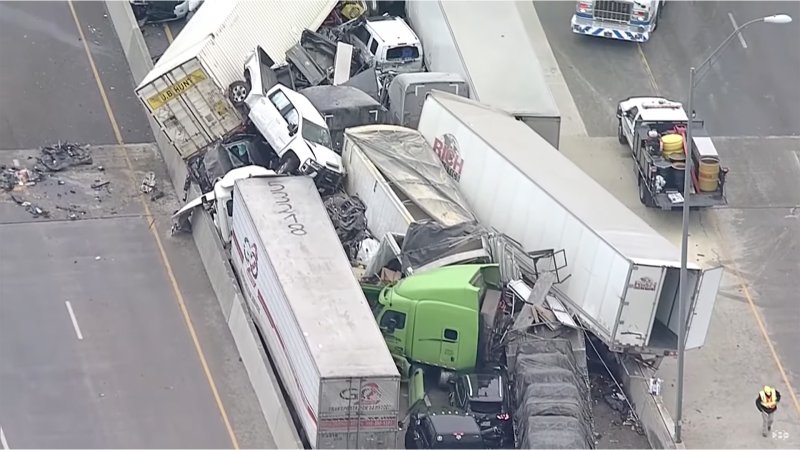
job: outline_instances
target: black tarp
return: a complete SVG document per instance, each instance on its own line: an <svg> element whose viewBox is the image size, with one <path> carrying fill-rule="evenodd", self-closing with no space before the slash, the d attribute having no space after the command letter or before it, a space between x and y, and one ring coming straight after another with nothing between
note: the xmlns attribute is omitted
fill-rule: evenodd
<svg viewBox="0 0 800 450"><path fill-rule="evenodd" d="M591 408L589 401L588 382L580 374L569 341L562 339L532 340L517 342L509 347L514 356L510 359L517 406L514 417L520 444L519 448L528 449L594 449Z"/></svg>

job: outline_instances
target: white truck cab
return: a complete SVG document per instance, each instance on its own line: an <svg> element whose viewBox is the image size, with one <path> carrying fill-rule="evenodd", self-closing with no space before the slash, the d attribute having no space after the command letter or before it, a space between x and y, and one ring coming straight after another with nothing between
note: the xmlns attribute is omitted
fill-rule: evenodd
<svg viewBox="0 0 800 450"><path fill-rule="evenodd" d="M344 176L343 164L339 155L334 151L330 132L324 118L306 97L279 83L275 74L268 63L266 54L261 48L257 48L245 63L245 81L234 82L229 89L229 97L234 104L247 106L249 119L275 152L279 161L276 168L279 174L295 174L312 176L320 189L326 191L334 190L339 184Z"/></svg>
<svg viewBox="0 0 800 450"><path fill-rule="evenodd" d="M658 22L665 4L666 0L578 0L576 4L576 11L571 20L572 31L577 34L636 42L645 42L649 40L650 33L656 30Z"/></svg>
<svg viewBox="0 0 800 450"><path fill-rule="evenodd" d="M374 59L376 68L380 71L393 71L397 73L423 72L423 51L421 42L415 33L402 18L390 16L379 16L368 19L362 24L355 28L354 32L355 38L353 44Z"/></svg>

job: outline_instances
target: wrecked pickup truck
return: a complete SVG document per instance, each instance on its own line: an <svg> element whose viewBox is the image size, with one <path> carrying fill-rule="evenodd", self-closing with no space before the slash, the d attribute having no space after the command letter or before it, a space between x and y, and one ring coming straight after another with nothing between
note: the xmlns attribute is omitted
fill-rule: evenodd
<svg viewBox="0 0 800 450"><path fill-rule="evenodd" d="M261 47L257 47L246 61L244 67L244 81L233 82L229 90L229 97L235 106L246 109L249 119L277 155L278 159L277 172L282 174L311 175L321 191L330 192L337 188L344 175L340 156L334 152L332 139L325 120L320 113L306 97L280 82L279 75L271 67L273 62Z"/></svg>
<svg viewBox="0 0 800 450"><path fill-rule="evenodd" d="M241 78L243 65L248 57L248 51L260 46L273 62L283 63L287 51L299 40L304 29L316 30L324 23L337 4L336 0L310 0L303 3L303 14L287 14L280 2L234 2L220 1L206 2L195 12L194 16L136 88L136 94L149 114L156 122L184 161L213 148L222 140L243 132L251 132L246 129L247 114L229 101L226 91L231 84ZM268 29L269 33L252 32L261 28ZM273 147L275 141L266 140Z"/></svg>

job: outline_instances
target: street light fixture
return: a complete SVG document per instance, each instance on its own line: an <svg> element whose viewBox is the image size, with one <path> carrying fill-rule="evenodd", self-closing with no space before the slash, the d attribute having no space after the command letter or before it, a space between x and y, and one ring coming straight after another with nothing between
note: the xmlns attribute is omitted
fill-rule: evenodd
<svg viewBox="0 0 800 450"><path fill-rule="evenodd" d="M684 365L687 321L686 312L689 291L687 262L688 258L689 216L690 207L688 201L691 192L692 170L692 132L694 119L693 100L695 84L695 73L711 62L714 57L720 52L745 28L756 23L787 24L792 22L792 17L786 14L778 14L751 20L739 26L700 64L696 67L691 67L689 77L689 93L687 107L689 123L687 124L686 137L687 155L686 160L683 192L681 253L679 315L681 319L679 323L678 350L678 362L677 399L675 429L675 439L677 443L681 443L683 396Z"/></svg>

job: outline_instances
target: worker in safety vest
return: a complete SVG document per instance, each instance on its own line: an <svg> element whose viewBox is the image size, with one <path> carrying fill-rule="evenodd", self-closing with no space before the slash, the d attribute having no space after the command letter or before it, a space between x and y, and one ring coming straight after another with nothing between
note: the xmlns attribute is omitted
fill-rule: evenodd
<svg viewBox="0 0 800 450"><path fill-rule="evenodd" d="M774 418L773 415L777 409L778 402L780 401L780 392L769 386L765 385L760 391L755 403L762 416L762 434L765 438L771 430Z"/></svg>

